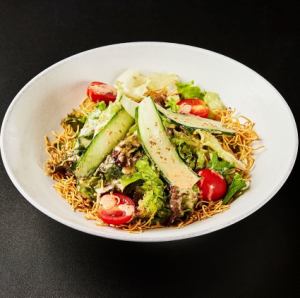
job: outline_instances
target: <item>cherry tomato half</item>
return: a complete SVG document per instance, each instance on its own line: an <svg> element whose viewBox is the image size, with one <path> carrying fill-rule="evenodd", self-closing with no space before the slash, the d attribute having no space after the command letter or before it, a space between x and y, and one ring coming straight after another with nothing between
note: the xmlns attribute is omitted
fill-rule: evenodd
<svg viewBox="0 0 300 298"><path fill-rule="evenodd" d="M198 181L198 186L200 190L201 198L206 201L216 201L222 198L226 194L227 188L227 184L223 176L220 174L210 169L205 168L207 169L200 170L198 174L201 178L199 182Z"/></svg>
<svg viewBox="0 0 300 298"><path fill-rule="evenodd" d="M104 195L100 199L100 207L98 211L98 217L104 222L108 224L116 225L120 225L128 222L133 218L135 210L135 206L133 201L128 197L122 194L118 193L112 193Z"/></svg>
<svg viewBox="0 0 300 298"><path fill-rule="evenodd" d="M117 92L115 88L114 87L104 83L100 82L91 82L88 86L87 90L87 94L90 99L95 102L103 101L106 103L108 103L110 101L114 101L116 98Z"/></svg>
<svg viewBox="0 0 300 298"><path fill-rule="evenodd" d="M191 98L193 99L185 99L181 100L176 104L180 106L179 111L179 112L185 114L191 114L205 118L207 118L209 114L209 109L204 101L200 99L196 98Z"/></svg>

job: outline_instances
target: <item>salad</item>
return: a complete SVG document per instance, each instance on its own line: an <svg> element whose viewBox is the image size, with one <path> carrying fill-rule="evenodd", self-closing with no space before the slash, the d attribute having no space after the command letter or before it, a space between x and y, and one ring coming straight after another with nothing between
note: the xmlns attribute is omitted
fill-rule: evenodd
<svg viewBox="0 0 300 298"><path fill-rule="evenodd" d="M46 149L49 155L46 165L46 172L55 182L54 187L73 208L86 214L86 218L95 220L101 225L108 225L125 230L136 231L159 227L174 226L180 227L206 218L226 210L234 200L250 187L250 173L254 163L253 144L259 138L254 129L254 123L248 118L237 115L233 109L226 107L217 93L204 90L193 82L183 82L177 74L169 73L154 73L146 74L128 69L117 78L113 86L102 82L91 82L87 88L87 96L82 103L61 121L63 132L54 132L52 138L46 137Z"/></svg>

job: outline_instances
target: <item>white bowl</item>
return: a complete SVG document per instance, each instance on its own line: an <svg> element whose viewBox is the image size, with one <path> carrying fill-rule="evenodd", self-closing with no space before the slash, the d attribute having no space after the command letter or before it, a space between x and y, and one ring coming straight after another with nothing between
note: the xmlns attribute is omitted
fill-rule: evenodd
<svg viewBox="0 0 300 298"><path fill-rule="evenodd" d="M112 45L98 48L78 54L57 63L42 72L25 85L12 102L3 121L1 133L1 151L4 164L10 179L25 198L33 205L48 216L72 228L98 236L131 241L167 241L197 236L217 230L232 224L251 214L273 197L286 180L292 169L297 155L298 139L295 121L287 104L275 88L257 73L236 61L222 55L206 50L184 45L154 42L138 42ZM233 203L228 211L180 229L172 228L157 229L140 233L130 233L107 227L96 226L95 222L86 220L82 213L73 212L69 205L54 191L52 180L44 175L43 167L46 157L43 137L53 130L58 129L61 119L84 99L87 84L91 81L98 80L106 82L113 82L117 75L128 68L133 68L148 71L176 72L185 80L193 80L205 89L218 92L226 105L233 107L256 122L256 129L263 140L265 148L256 158L256 163L253 171L251 189Z"/></svg>

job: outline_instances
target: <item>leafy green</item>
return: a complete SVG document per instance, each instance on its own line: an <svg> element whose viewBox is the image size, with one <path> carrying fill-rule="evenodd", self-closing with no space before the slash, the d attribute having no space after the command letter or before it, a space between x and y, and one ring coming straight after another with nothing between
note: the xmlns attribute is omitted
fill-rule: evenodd
<svg viewBox="0 0 300 298"><path fill-rule="evenodd" d="M233 164L228 162L224 160L220 160L216 152L214 152L210 154L210 162L208 163L208 167L214 170L219 172L223 175L226 175L228 171L229 170L233 168L234 168L234 166Z"/></svg>
<svg viewBox="0 0 300 298"><path fill-rule="evenodd" d="M245 170L245 165L239 160L231 153L225 150L222 146L219 141L215 136L208 132L198 129L194 130L194 134L199 134L201 137L201 143L217 153L219 157L228 162L233 164L233 166L242 170Z"/></svg>
<svg viewBox="0 0 300 298"><path fill-rule="evenodd" d="M122 169L120 167L115 164L114 164L106 170L104 174L105 180L108 181L109 181L120 178L122 175Z"/></svg>
<svg viewBox="0 0 300 298"><path fill-rule="evenodd" d="M223 199L223 204L228 204L231 200L235 194L246 188L247 184L245 180L242 178L240 174L236 173L234 177L233 178L232 182L229 187L226 195Z"/></svg>
<svg viewBox="0 0 300 298"><path fill-rule="evenodd" d="M96 106L96 108L100 110L100 111L104 111L105 110L107 106L105 102L104 101L100 101Z"/></svg>
<svg viewBox="0 0 300 298"><path fill-rule="evenodd" d="M206 161L205 152L201 149L197 150L195 150L195 153L197 157L196 162L196 169L200 169L204 168Z"/></svg>
<svg viewBox="0 0 300 298"><path fill-rule="evenodd" d="M177 104L179 101L180 100L178 96L171 96L167 97L165 104L165 107L173 112L177 113L178 112L180 107Z"/></svg>
<svg viewBox="0 0 300 298"><path fill-rule="evenodd" d="M152 73L147 76L148 82L148 86L147 86L149 90L153 90L155 91L164 89L168 91L171 91L177 88L175 84L179 81L179 76L173 73Z"/></svg>
<svg viewBox="0 0 300 298"><path fill-rule="evenodd" d="M149 81L147 77L141 73L132 69L128 69L119 76L116 80L115 85L117 86L118 92L124 94L129 97L137 100L141 100L147 90L147 86L149 83Z"/></svg>
<svg viewBox="0 0 300 298"><path fill-rule="evenodd" d="M188 133L187 131L176 131L174 132L175 136L174 138L175 144L177 139L177 142L183 142L193 147L201 148L202 147L202 143L201 143L200 139L193 135Z"/></svg>
<svg viewBox="0 0 300 298"><path fill-rule="evenodd" d="M134 174L130 175L123 175L120 180L120 182L122 186L123 190L124 189L129 185L134 183L140 180L143 180L143 177L141 173L139 172L135 172Z"/></svg>
<svg viewBox="0 0 300 298"><path fill-rule="evenodd" d="M206 103L208 105L209 109L213 111L215 110L224 109L225 107L225 106L221 100L219 94L212 92L206 92L205 97L204 95L203 99Z"/></svg>
<svg viewBox="0 0 300 298"><path fill-rule="evenodd" d="M186 191L183 194L182 205L184 212L193 210L194 207L196 202L197 202L199 193L199 189L196 185L191 189L185 190Z"/></svg>
<svg viewBox="0 0 300 298"><path fill-rule="evenodd" d="M100 102L92 112L90 112L84 124L79 133L75 146L75 150L82 153L89 145L98 132L107 124L110 120L122 107L119 102L110 103L107 107L104 102Z"/></svg>
<svg viewBox="0 0 300 298"><path fill-rule="evenodd" d="M179 155L190 168L194 169L196 166L196 161L197 161L195 157L193 148L185 143L183 142L177 146L177 151Z"/></svg>
<svg viewBox="0 0 300 298"><path fill-rule="evenodd" d="M67 124L71 126L74 131L77 131L78 127L80 130L83 126L86 120L86 117L84 116L78 116L80 117L73 115L75 114L70 114L65 118L64 118L62 122L63 124Z"/></svg>
<svg viewBox="0 0 300 298"><path fill-rule="evenodd" d="M176 128L176 124L175 124L168 119L167 117L162 114L161 113L160 117L163 125L165 129L169 129L168 128L172 129Z"/></svg>
<svg viewBox="0 0 300 298"><path fill-rule="evenodd" d="M160 220L160 221L163 220L168 219L171 215L171 210L169 208L165 207L161 208L159 211L158 209L157 216Z"/></svg>
<svg viewBox="0 0 300 298"><path fill-rule="evenodd" d="M179 155L184 161L188 166L194 170L198 170L204 167L206 161L205 152L202 147L201 141L199 139L192 135L187 134L187 133L175 131L175 135L171 140L171 141L175 146L176 144L177 151Z"/></svg>
<svg viewBox="0 0 300 298"><path fill-rule="evenodd" d="M136 172L130 176L125 175L121 178L121 182L123 189L130 184L135 182L139 180L143 180L143 183L141 187L144 193L142 200L139 200L139 204L138 208L142 216L150 218L160 214L161 217L163 213L166 214L166 211L163 212L165 205L164 184L162 180L160 179L159 174L155 168L151 164L149 159L145 156L137 161L135 165Z"/></svg>
<svg viewBox="0 0 300 298"><path fill-rule="evenodd" d="M190 81L192 82L180 82L175 85L177 85L178 93L184 98L203 98L205 94L205 93L201 91L200 87L194 85L194 81Z"/></svg>
<svg viewBox="0 0 300 298"><path fill-rule="evenodd" d="M137 161L136 166L137 171L140 172L144 181L142 188L145 191L143 199L139 201L139 209L143 216L149 217L153 217L159 210L163 208L165 204L164 189L164 183L160 178L158 172L152 167L148 158L144 157Z"/></svg>
<svg viewBox="0 0 300 298"><path fill-rule="evenodd" d="M131 135L137 131L137 124L136 123L134 124L133 125L128 131L127 135Z"/></svg>
<svg viewBox="0 0 300 298"><path fill-rule="evenodd" d="M78 182L78 187L79 191L82 195L91 199L95 199L96 197L96 193L95 189L100 186L103 182L103 181L101 178L93 176L93 177L79 179Z"/></svg>

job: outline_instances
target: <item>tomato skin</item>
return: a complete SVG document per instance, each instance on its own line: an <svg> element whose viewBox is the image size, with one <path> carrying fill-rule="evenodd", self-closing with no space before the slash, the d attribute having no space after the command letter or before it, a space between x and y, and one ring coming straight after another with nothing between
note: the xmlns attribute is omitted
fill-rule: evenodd
<svg viewBox="0 0 300 298"><path fill-rule="evenodd" d="M209 109L204 101L200 99L196 98L192 98L188 99L183 99L181 100L176 104L180 106L179 112L185 114L191 114L202 117L203 118L207 118L209 114Z"/></svg>
<svg viewBox="0 0 300 298"><path fill-rule="evenodd" d="M87 95L92 101L96 102L103 101L107 104L110 101L115 101L117 93L116 89L114 87L102 82L98 82L94 81L89 84L87 90Z"/></svg>
<svg viewBox="0 0 300 298"><path fill-rule="evenodd" d="M113 192L113 195L118 197L120 199L120 203L118 204L124 204L133 205L133 206L135 205L132 199L125 195L124 194L115 192L114 194Z"/></svg>
<svg viewBox="0 0 300 298"><path fill-rule="evenodd" d="M199 191L200 189L201 198L206 201L215 201L219 200L223 197L224 197L227 191L227 184L223 176L220 174L210 169L205 168L207 169L200 170L198 174L201 178L199 182L198 183Z"/></svg>
<svg viewBox="0 0 300 298"><path fill-rule="evenodd" d="M115 225L119 225L127 223L133 219L135 208L134 202L128 197L122 194L118 193L114 193L112 194L108 194L101 197L107 202L99 208L98 213L98 217L104 222L108 224ZM109 195L111 198L111 202L109 202ZM101 198L100 200L100 206L101 204ZM108 207L107 209L104 207Z"/></svg>
<svg viewBox="0 0 300 298"><path fill-rule="evenodd" d="M108 224L115 225L119 225L127 223L132 219L132 215L124 215L124 212L120 210L116 209L117 210L110 209L108 210L101 210L98 212L98 216L102 219L102 221Z"/></svg>

